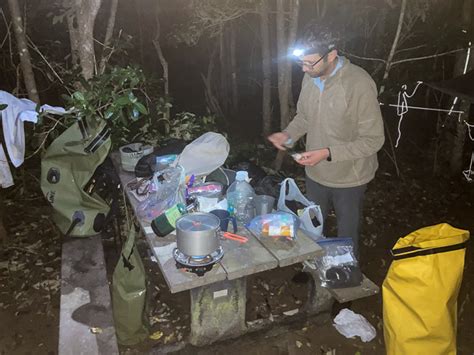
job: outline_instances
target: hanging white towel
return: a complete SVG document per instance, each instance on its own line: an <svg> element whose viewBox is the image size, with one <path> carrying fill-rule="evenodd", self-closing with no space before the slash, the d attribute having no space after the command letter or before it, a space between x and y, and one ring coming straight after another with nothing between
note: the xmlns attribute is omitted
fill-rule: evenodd
<svg viewBox="0 0 474 355"><path fill-rule="evenodd" d="M25 150L24 121L36 123L38 118L38 113L35 111L37 104L30 100L26 99L19 99L9 93L4 91L0 91L0 104L6 104L7 106L4 110L0 111L2 118L2 123L5 142L10 159L12 163L15 167L19 167L23 163ZM39 110L57 114L63 114L66 112L64 108L60 107L55 107L47 105L42 105Z"/></svg>
<svg viewBox="0 0 474 355"><path fill-rule="evenodd" d="M4 149L2 144L0 144L0 185L2 188L6 188L11 186L14 185L14 184L10 168L5 154Z"/></svg>

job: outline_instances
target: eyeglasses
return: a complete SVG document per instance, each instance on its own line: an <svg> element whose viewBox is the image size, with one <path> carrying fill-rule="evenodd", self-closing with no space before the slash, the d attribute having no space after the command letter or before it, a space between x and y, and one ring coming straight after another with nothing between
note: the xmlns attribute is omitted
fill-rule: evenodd
<svg viewBox="0 0 474 355"><path fill-rule="evenodd" d="M298 66L303 67L309 68L311 70L328 55L334 48L330 48L322 57L313 63L306 62L301 60L296 60L295 62Z"/></svg>
<svg viewBox="0 0 474 355"><path fill-rule="evenodd" d="M311 63L300 60L295 61L296 64L301 67L305 67L312 70L323 58L320 59L313 63Z"/></svg>

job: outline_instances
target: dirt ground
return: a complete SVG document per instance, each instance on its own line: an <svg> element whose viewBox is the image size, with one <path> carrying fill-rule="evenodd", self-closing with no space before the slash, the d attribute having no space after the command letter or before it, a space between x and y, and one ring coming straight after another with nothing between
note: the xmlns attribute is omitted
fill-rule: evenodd
<svg viewBox="0 0 474 355"><path fill-rule="evenodd" d="M57 354L59 316L60 235L51 220L51 211L39 191L37 180L29 179L30 185L18 183L16 187L4 192L5 210L4 221L10 237L0 249L0 354ZM433 177L428 171L421 170L415 158L402 164L403 179L396 177L391 166L383 163L375 180L368 186L361 240L361 262L363 273L380 286L390 265L389 250L397 239L421 227L444 222L474 232L474 184L469 184L460 177L450 178ZM332 317L342 308L347 307L364 316L377 329L377 337L367 344L357 339L346 339L335 330L330 321L324 324L317 318L304 318L263 331L203 348L186 347L176 353L183 354L325 354L334 349L337 354L384 354L381 294L344 305L336 305ZM152 334L164 334L157 340L148 340L139 346L121 349L122 354L159 353L163 345L177 344L184 339L189 331L189 298L186 292L171 295L157 268L142 245L141 251L149 274L148 296L149 302L148 316ZM247 320L276 317L287 311L297 309L305 300L308 285L300 272L300 265L284 268L254 275L248 282ZM472 354L474 347L474 333L473 248L468 245L463 283L458 300L458 354ZM105 242L110 272L115 262L114 243L110 240ZM39 172L31 168L30 175L39 176ZM334 224L334 217L329 217L329 224Z"/></svg>

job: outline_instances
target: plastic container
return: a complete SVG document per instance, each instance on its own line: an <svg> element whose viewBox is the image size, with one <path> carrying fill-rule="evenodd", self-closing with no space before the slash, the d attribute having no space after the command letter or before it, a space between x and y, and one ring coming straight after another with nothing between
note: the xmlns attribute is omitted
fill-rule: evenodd
<svg viewBox="0 0 474 355"><path fill-rule="evenodd" d="M153 147L149 145L145 145L142 143L133 143L126 145L119 148L122 168L124 171L133 172L135 171L135 167L138 161L144 156L151 154L153 151Z"/></svg>
<svg viewBox="0 0 474 355"><path fill-rule="evenodd" d="M235 180L229 187L227 191L227 200L229 205L228 209L236 218L239 223L246 224L254 218L255 214L254 200L255 194L254 190L251 185L247 182L248 176L247 171L238 171L236 174Z"/></svg>
<svg viewBox="0 0 474 355"><path fill-rule="evenodd" d="M256 195L255 199L255 203L256 215L262 215L272 213L274 206L275 202L275 198L273 196L265 195Z"/></svg>
<svg viewBox="0 0 474 355"><path fill-rule="evenodd" d="M222 184L217 182L208 182L206 183L190 187L187 188L188 195L193 196L216 197L220 198L222 196L222 192L223 188Z"/></svg>

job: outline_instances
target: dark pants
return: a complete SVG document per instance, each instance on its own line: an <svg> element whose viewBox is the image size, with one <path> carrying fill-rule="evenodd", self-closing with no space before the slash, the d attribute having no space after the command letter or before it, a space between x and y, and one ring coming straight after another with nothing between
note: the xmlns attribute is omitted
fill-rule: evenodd
<svg viewBox="0 0 474 355"><path fill-rule="evenodd" d="M338 237L349 237L353 239L354 245L354 251L358 257L359 231L362 218L363 200L367 185L365 184L360 186L348 188L335 188L324 186L314 181L306 175L306 190L308 199L321 206L323 220L325 220L332 206L335 210L337 221L337 233Z"/></svg>

